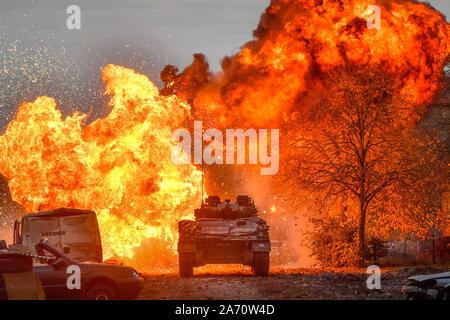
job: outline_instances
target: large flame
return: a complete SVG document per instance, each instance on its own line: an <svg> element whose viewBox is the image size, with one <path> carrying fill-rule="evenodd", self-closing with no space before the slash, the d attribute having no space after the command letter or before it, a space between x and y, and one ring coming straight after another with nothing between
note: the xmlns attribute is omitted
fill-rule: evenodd
<svg viewBox="0 0 450 320"><path fill-rule="evenodd" d="M16 119L10 122L5 134L0 137L0 172L10 179L9 186L14 200L23 205L27 212L32 212L61 207L69 207L91 209L97 212L106 256L133 257L135 247L140 246L144 239L153 239L173 253L177 233L176 222L181 218L192 214L194 206L198 205L201 175L192 165L174 166L170 157L172 143L170 139L173 128L179 127L189 112L189 107L177 98L159 96L157 87L144 76L124 67L109 65L103 69L103 79L106 85L106 93L111 95L112 111L103 119L99 119L83 128L83 121L87 115L76 113L64 120L52 97L39 97L33 102L25 102L19 108Z"/></svg>
<svg viewBox="0 0 450 320"><path fill-rule="evenodd" d="M283 120L289 121L294 112L301 112L307 105L305 97L309 91L319 90L322 74L338 66L363 66L382 70L397 75L399 93L410 101L410 105L419 105L430 100L438 88L444 64L448 61L449 45L449 26L443 15L426 4L402 0L383 1L363 0L273 0L262 16L258 27L254 32L255 39L243 46L237 54L222 61L223 72L215 74L209 73L207 62L201 55L195 55L194 63L178 75L173 68L167 67L162 73L162 80L166 83L165 92L186 96L193 101L198 117L213 117L213 122L225 125L231 123L246 126L275 127ZM380 9L381 29L368 29L367 22L374 12L370 5L377 5ZM411 116L423 113L419 108L411 111Z"/></svg>

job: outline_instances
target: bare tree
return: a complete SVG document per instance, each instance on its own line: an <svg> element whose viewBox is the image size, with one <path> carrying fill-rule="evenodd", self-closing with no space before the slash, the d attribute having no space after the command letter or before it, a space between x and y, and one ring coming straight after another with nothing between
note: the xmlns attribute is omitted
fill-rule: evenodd
<svg viewBox="0 0 450 320"><path fill-rule="evenodd" d="M389 188L391 189L405 187L405 177L410 176L417 168L411 160L410 144L408 140L410 132L410 122L406 120L410 115L410 110L398 107L403 104L396 100L394 79L385 74L370 70L349 70L343 68L329 74L323 83L322 91L312 97L311 107L299 114L294 126L291 122L285 136L285 143L290 155L284 160L284 176L286 182L321 198L327 199L344 193L353 195L359 207L358 242L358 253L361 258L365 255L366 244L365 235L368 208L374 199Z"/></svg>

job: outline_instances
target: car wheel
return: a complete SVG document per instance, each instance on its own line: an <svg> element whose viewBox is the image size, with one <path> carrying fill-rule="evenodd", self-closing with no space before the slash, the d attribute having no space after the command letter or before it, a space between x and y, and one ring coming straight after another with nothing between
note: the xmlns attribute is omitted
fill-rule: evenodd
<svg viewBox="0 0 450 320"><path fill-rule="evenodd" d="M115 300L117 297L116 293L113 287L109 285L105 284L96 284L89 288L89 289L86 294L86 299L89 300Z"/></svg>
<svg viewBox="0 0 450 320"><path fill-rule="evenodd" d="M193 275L194 258L195 258L193 253L180 253L179 256L179 273L180 277L192 277Z"/></svg>
<svg viewBox="0 0 450 320"><path fill-rule="evenodd" d="M268 252L255 252L254 255L254 272L256 276L268 276L269 272L270 256Z"/></svg>

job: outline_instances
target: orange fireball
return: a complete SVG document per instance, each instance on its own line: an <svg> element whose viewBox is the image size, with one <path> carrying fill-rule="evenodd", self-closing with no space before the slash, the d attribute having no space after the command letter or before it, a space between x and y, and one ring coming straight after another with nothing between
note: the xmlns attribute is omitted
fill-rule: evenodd
<svg viewBox="0 0 450 320"><path fill-rule="evenodd" d="M0 137L0 172L9 179L9 185L13 199L24 206L27 212L31 212L63 207L85 208L97 211L104 247L105 257L117 256L131 259L144 240L149 244L153 239L165 245L159 250L174 254L177 235L176 223L180 218L189 216L200 199L201 174L191 165L175 166L171 160L171 151L173 143L170 138L173 129L180 126L189 112L189 107L174 96L160 96L157 88L148 78L129 69L114 65L108 65L103 70L103 78L112 109L109 115L86 126L82 124L87 115L76 113L64 119L52 98L41 96L33 102L25 102L20 106L16 119L10 122L5 134ZM149 256L155 253L150 251Z"/></svg>
<svg viewBox="0 0 450 320"><path fill-rule="evenodd" d="M425 3L401 0L376 1L372 0L272 0L270 6L266 9L254 34L254 40L247 43L235 55L222 59L222 73L210 74L204 58L194 55L194 62L178 75L171 67L163 69L162 78L166 85L163 92L173 93L193 101L197 116L225 126L236 125L242 127L278 127L282 121L289 122L308 107L307 94L319 90L324 75L334 68L343 66L372 68L397 75L399 93L408 101L408 105L418 105L430 102L439 86L443 68L448 59L450 49L449 34L450 26L443 15ZM372 4L380 8L380 29L368 28L367 23L373 13ZM410 110L412 115L421 115L425 110Z"/></svg>

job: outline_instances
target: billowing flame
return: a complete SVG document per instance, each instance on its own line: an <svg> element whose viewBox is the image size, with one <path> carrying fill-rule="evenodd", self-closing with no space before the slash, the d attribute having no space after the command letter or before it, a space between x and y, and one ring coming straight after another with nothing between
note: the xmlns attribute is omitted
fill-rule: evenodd
<svg viewBox="0 0 450 320"><path fill-rule="evenodd" d="M6 133L0 137L0 172L10 179L9 185L13 199L23 205L28 213L61 207L67 207L91 209L97 212L102 235L105 255L132 258L135 253L134 248L140 246L145 239L155 239L162 248L174 252L177 234L176 224L179 219L191 215L199 200L201 174L191 165L175 166L170 159L172 143L170 139L173 128L181 126L190 108L177 98L159 96L157 87L146 77L126 68L109 64L103 70L103 79L106 85L106 93L111 95L112 111L103 119L98 119L84 128L83 121L87 116L76 112L64 120L52 97L39 97L33 102L25 102L19 108L16 119L9 123Z"/></svg>
<svg viewBox="0 0 450 320"><path fill-rule="evenodd" d="M414 105L429 102L438 88L444 64L448 61L449 45L449 26L443 15L426 4L401 0L384 1L362 0L273 0L262 16L258 27L254 32L255 39L243 46L239 52L231 57L225 57L222 63L223 72L210 74L206 60L200 55L194 55L194 63L178 75L171 66L162 71L162 79L166 84L165 92L188 97L194 104L198 117L212 118L213 123L236 124L245 127L276 127L283 120L288 121L307 107L306 95L311 91L320 90L321 77L330 70L339 66L367 67L386 71L397 75L399 92ZM367 20L374 12L370 8L371 4L380 7L381 29L368 29ZM411 110L412 114L420 114L425 110Z"/></svg>

